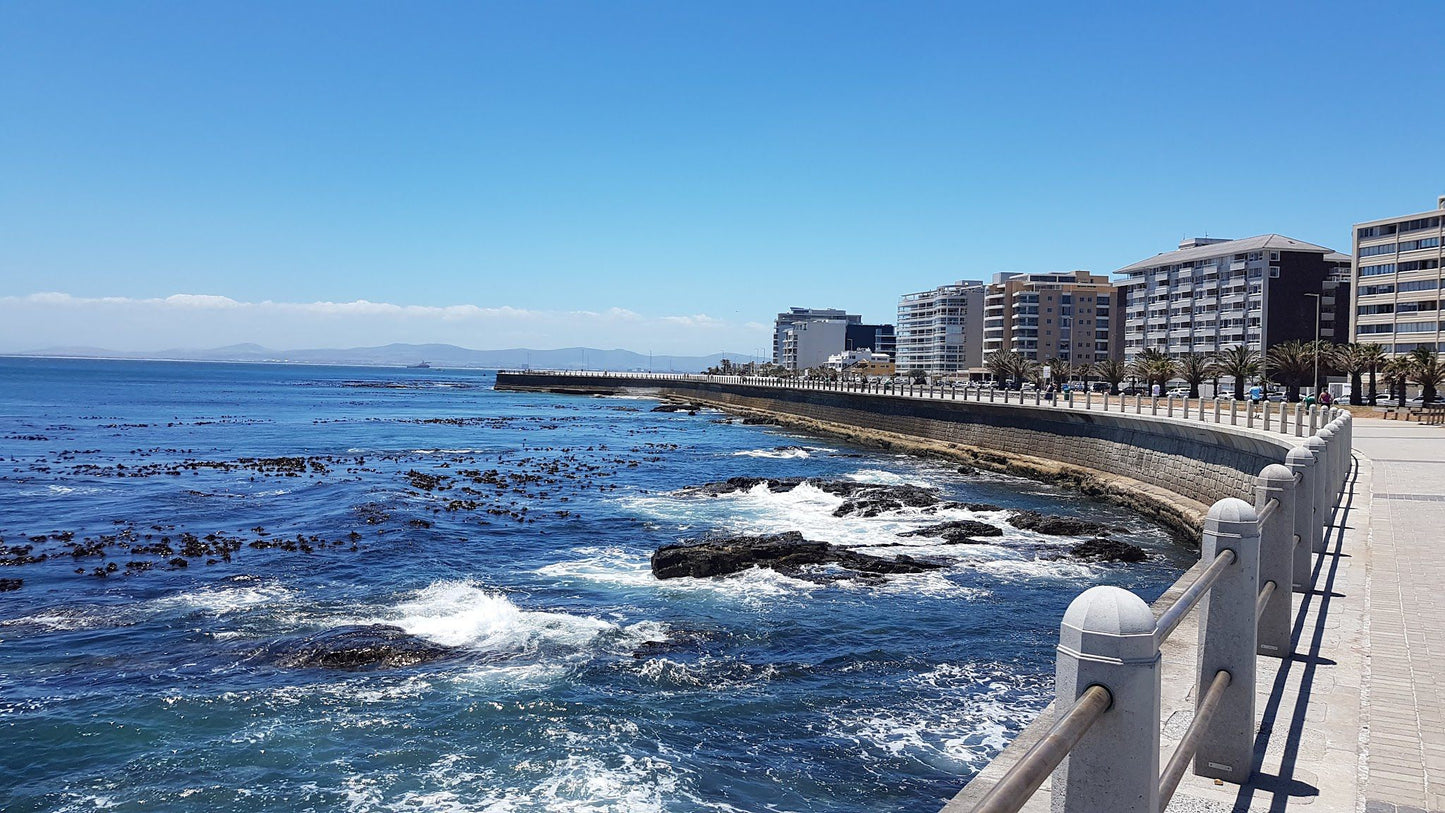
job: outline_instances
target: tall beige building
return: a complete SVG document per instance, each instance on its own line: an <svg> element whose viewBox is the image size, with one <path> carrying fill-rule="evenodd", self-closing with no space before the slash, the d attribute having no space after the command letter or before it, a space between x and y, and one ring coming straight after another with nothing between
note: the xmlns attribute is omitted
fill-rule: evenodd
<svg viewBox="0 0 1445 813"><path fill-rule="evenodd" d="M1445 351L1445 319L1440 308L1445 280L1441 275L1445 262L1445 195L1438 197L1436 210L1365 222L1354 226L1353 261L1356 298L1350 334L1353 341L1380 344L1392 355L1404 354L1423 346Z"/></svg>
<svg viewBox="0 0 1445 813"><path fill-rule="evenodd" d="M984 301L983 356L998 351L1012 351L1037 361L1059 358L1077 364L1092 363L1116 356L1122 349L1116 346L1115 328L1120 318L1115 306L1115 287L1106 276L1080 271L1038 274L1006 273L997 274L987 288Z"/></svg>

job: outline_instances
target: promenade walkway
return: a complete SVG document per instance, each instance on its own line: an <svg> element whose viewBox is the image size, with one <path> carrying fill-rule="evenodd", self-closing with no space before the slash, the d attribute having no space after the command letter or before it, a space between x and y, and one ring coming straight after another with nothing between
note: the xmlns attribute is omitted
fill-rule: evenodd
<svg viewBox="0 0 1445 813"><path fill-rule="evenodd" d="M1368 523L1352 530L1365 533L1366 588L1363 611L1367 622L1364 690L1362 694L1363 810L1369 813L1445 812L1445 427L1378 421L1355 422L1355 449L1366 459Z"/></svg>

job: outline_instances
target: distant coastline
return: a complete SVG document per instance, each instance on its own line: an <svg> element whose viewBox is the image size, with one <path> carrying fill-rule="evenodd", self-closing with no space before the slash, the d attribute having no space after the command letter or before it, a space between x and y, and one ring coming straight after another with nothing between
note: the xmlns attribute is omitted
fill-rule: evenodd
<svg viewBox="0 0 1445 813"><path fill-rule="evenodd" d="M720 353L704 356L656 355L621 349L601 349L586 347L547 349L513 348L498 350L479 350L444 344L395 344L373 347L289 349L279 350L251 344L205 349L178 348L142 351L122 351L93 347L56 347L0 352L0 357L23 358L284 364L426 369L414 367L418 358L426 359L430 369L575 369L621 371L696 372L717 364L723 358L744 359L742 354Z"/></svg>

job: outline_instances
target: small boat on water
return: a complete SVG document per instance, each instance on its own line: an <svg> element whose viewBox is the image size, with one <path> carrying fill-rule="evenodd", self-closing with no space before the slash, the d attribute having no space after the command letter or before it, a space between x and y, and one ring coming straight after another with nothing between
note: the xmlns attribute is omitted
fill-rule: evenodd
<svg viewBox="0 0 1445 813"><path fill-rule="evenodd" d="M427 361L422 361L416 364L407 365L407 369L430 369L431 365Z"/></svg>

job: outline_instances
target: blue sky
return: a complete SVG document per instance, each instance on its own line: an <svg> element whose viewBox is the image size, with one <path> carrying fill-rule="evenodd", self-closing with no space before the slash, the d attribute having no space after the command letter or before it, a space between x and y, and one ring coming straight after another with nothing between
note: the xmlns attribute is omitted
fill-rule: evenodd
<svg viewBox="0 0 1445 813"><path fill-rule="evenodd" d="M771 315L790 306L840 307L891 322L899 294L1002 271L1113 270L1198 234L1242 237L1272 231L1346 250L1352 222L1428 209L1445 190L1445 73L1439 66L1445 2L1422 0L1379 8L1346 3L716 3L74 2L5 0L0 18L0 351L79 343L133 349L254 341L280 347L437 340L474 347L591 345L671 352L746 351L765 340Z"/></svg>

